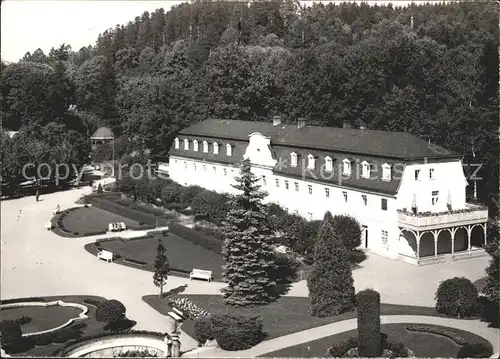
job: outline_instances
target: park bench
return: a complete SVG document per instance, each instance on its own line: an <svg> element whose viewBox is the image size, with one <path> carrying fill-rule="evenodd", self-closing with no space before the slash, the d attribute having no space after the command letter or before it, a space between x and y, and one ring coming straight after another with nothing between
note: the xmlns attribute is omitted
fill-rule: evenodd
<svg viewBox="0 0 500 359"><path fill-rule="evenodd" d="M183 312L178 309L174 307L173 306L173 311L179 316L182 318L185 318L186 316Z"/></svg>
<svg viewBox="0 0 500 359"><path fill-rule="evenodd" d="M208 280L209 283L212 279L212 271L196 269L193 269L191 273L190 274L190 280L194 278Z"/></svg>
<svg viewBox="0 0 500 359"><path fill-rule="evenodd" d="M50 220L46 222L45 225L46 230L51 230L52 228L52 224Z"/></svg>
<svg viewBox="0 0 500 359"><path fill-rule="evenodd" d="M108 230L112 232L118 231L122 231L126 230L126 226L124 222L116 222L112 223L109 223L108 226Z"/></svg>
<svg viewBox="0 0 500 359"><path fill-rule="evenodd" d="M177 314L175 312L171 311L172 312L168 312L168 315L177 321L182 321L182 317L181 317Z"/></svg>
<svg viewBox="0 0 500 359"><path fill-rule="evenodd" d="M113 253L106 250L100 250L97 255L97 258L107 261L108 263L112 261L113 261Z"/></svg>

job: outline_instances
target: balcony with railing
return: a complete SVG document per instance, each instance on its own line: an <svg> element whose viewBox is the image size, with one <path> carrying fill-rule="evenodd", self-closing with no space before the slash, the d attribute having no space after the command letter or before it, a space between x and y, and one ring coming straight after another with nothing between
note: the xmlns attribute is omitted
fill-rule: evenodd
<svg viewBox="0 0 500 359"><path fill-rule="evenodd" d="M431 212L419 212L415 213L404 210L398 210L398 221L400 226L418 231L470 225L474 224L487 222L488 218L488 207L467 203L465 209L453 210L442 212L433 213Z"/></svg>

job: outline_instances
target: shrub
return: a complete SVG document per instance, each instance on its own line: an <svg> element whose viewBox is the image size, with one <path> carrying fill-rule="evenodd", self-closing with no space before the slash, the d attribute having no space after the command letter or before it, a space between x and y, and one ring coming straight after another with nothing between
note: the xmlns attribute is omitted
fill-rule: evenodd
<svg viewBox="0 0 500 359"><path fill-rule="evenodd" d="M22 338L22 332L21 328L19 324L12 320L2 320L0 323L0 330L2 342L2 346L9 348L18 345Z"/></svg>
<svg viewBox="0 0 500 359"><path fill-rule="evenodd" d="M428 326L422 326L412 325L405 328L409 331L413 331L426 333L430 333L439 335L444 336L454 341L455 341L455 343L459 345L463 345L467 344L467 340L462 337L458 335L454 332L446 329L444 328Z"/></svg>
<svg viewBox="0 0 500 359"><path fill-rule="evenodd" d="M21 326L26 324L30 322L33 319L27 316L23 316L15 320L16 323Z"/></svg>
<svg viewBox="0 0 500 359"><path fill-rule="evenodd" d="M383 348L382 336L380 330L380 297L379 293L371 289L367 289L359 292L357 295L357 314L358 336L359 341L358 345L359 349L359 355L363 357L378 357L382 354Z"/></svg>
<svg viewBox="0 0 500 359"><path fill-rule="evenodd" d="M262 322L261 318L257 316L253 317L247 317L243 315L235 314L219 314L212 316L212 322L214 329L214 336L220 348L224 350L228 350L232 351L237 350L243 350L248 349L261 342L264 336L262 330Z"/></svg>
<svg viewBox="0 0 500 359"><path fill-rule="evenodd" d="M338 232L344 243L348 251L352 251L356 249L361 243L361 237L362 233L360 224L354 217L347 215L337 215L333 217L333 225L336 232Z"/></svg>
<svg viewBox="0 0 500 359"><path fill-rule="evenodd" d="M179 196L179 200L182 207L187 207L191 206L192 202L193 202L194 198L206 191L205 189L199 186L187 186L189 187L184 187L182 191Z"/></svg>
<svg viewBox="0 0 500 359"><path fill-rule="evenodd" d="M477 289L470 280L464 277L455 277L441 282L436 293L436 310L440 313L444 313L449 316L458 317L466 317L474 315L478 313L479 308L478 293Z"/></svg>
<svg viewBox="0 0 500 359"><path fill-rule="evenodd" d="M457 358L489 358L493 354L492 347L482 343L477 343L471 344L467 343L458 350Z"/></svg>
<svg viewBox="0 0 500 359"><path fill-rule="evenodd" d="M164 204L167 203L177 203L177 205L180 201L180 197L183 190L182 186L174 182L173 182L168 185L162 188L161 193L161 198Z"/></svg>
<svg viewBox="0 0 500 359"><path fill-rule="evenodd" d="M118 356L119 357L138 357L142 358L151 357L157 357L157 353L153 353L147 350L127 350L129 351L119 353Z"/></svg>
<svg viewBox="0 0 500 359"><path fill-rule="evenodd" d="M125 318L125 309L124 305L120 302L116 300L112 299L113 300L108 300L100 303L97 307L96 312L96 320L102 322L106 322L109 324L119 321Z"/></svg>
<svg viewBox="0 0 500 359"><path fill-rule="evenodd" d="M400 357L406 357L411 356L408 350L402 343L398 342L388 342L384 345L384 349L388 349L388 350L392 351L394 356L399 358Z"/></svg>
<svg viewBox="0 0 500 359"><path fill-rule="evenodd" d="M348 350L352 349L358 346L358 339L355 335L349 338L349 339L331 347L327 350L326 356L333 357L344 357Z"/></svg>
<svg viewBox="0 0 500 359"><path fill-rule="evenodd" d="M194 335L200 346L206 343L207 340L214 340L214 327L210 316L198 316L194 321Z"/></svg>
<svg viewBox="0 0 500 359"><path fill-rule="evenodd" d="M293 258L288 255L276 253L275 258L275 267L271 276L272 280L278 283L290 283L296 280L298 275L298 271L301 264Z"/></svg>

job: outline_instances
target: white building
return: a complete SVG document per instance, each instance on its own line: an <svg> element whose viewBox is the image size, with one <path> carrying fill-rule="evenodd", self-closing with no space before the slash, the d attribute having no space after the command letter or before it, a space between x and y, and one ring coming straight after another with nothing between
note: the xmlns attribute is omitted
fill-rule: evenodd
<svg viewBox="0 0 500 359"><path fill-rule="evenodd" d="M260 178L262 187L269 195L266 200L280 204L290 212L295 212L309 219L322 219L326 210L334 214L348 214L357 218L363 229L363 248L382 255L416 264L432 263L483 255L486 235L487 208L466 203L465 193L467 184L462 165L461 155L433 145L410 134L347 128L307 127L304 119L299 119L296 125L282 124L278 116L271 123L223 120L206 120L181 131L170 149L169 176L181 185L197 185L220 192L235 193L231 186L243 158L249 158L252 164L252 171Z"/></svg>

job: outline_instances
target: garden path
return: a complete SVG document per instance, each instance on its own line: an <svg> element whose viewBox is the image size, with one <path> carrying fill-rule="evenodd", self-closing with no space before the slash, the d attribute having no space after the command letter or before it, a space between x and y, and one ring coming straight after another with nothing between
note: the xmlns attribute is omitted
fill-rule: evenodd
<svg viewBox="0 0 500 359"><path fill-rule="evenodd" d="M226 351L219 348L211 347L204 347L195 349L183 355L182 357L189 358L226 358L230 357L247 358L253 358L285 348L305 343L343 332L352 330L357 328L357 319L350 319L318 327L264 341L247 350L237 351ZM392 315L388 316L381 316L381 324L408 323L440 325L468 331L478 335L486 339L492 344L494 354L492 358L498 357L499 347L499 334L498 329L490 328L484 323L479 320L462 320L447 318L422 316L402 315Z"/></svg>

